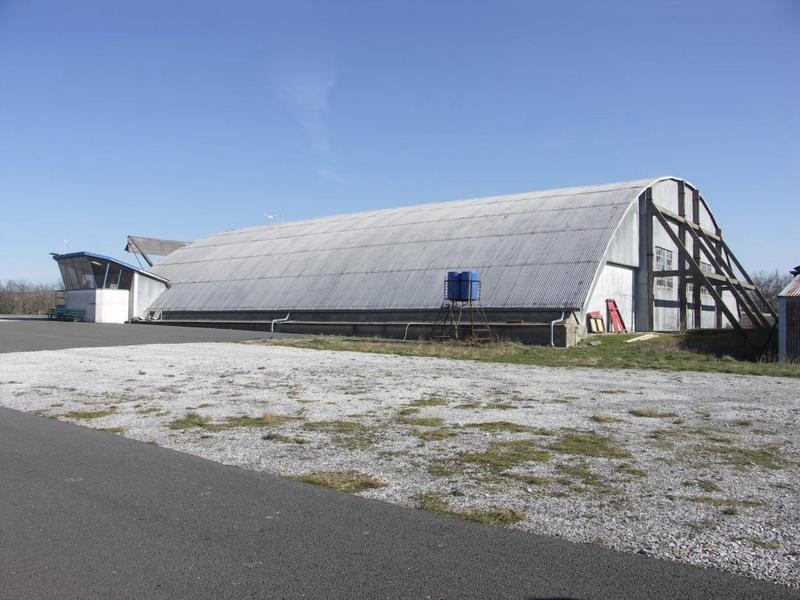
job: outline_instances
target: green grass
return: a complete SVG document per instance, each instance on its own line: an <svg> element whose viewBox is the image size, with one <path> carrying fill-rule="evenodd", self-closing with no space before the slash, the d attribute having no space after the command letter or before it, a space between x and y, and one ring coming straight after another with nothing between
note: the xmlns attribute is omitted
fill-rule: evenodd
<svg viewBox="0 0 800 600"><path fill-rule="evenodd" d="M677 414L673 412L661 412L656 410L645 408L636 408L628 411L629 414L636 417L651 418L664 418L677 417Z"/></svg>
<svg viewBox="0 0 800 600"><path fill-rule="evenodd" d="M424 441L440 441L457 435L456 432L446 429L429 429L427 430L416 430L412 432L412 435Z"/></svg>
<svg viewBox="0 0 800 600"><path fill-rule="evenodd" d="M369 489L374 489L384 486L381 481L368 475L354 471L329 471L325 472L315 472L300 476L294 478L299 481L314 485L325 487L339 491L349 493L355 493Z"/></svg>
<svg viewBox="0 0 800 600"><path fill-rule="evenodd" d="M398 423L406 425L430 427L441 427L444 423L444 419L437 417L415 417L402 415L397 418Z"/></svg>
<svg viewBox="0 0 800 600"><path fill-rule="evenodd" d="M584 485L591 486L605 486L606 482L605 478L593 472L584 465L573 465L561 464L556 466L556 471L564 475L579 479Z"/></svg>
<svg viewBox="0 0 800 600"><path fill-rule="evenodd" d="M169 423L169 428L175 430L181 430L193 428L200 428L210 431L220 431L243 427L270 427L279 425L295 418L283 415L277 415L267 412L258 417L245 416L228 416L224 422L211 422L209 418L198 413L194 412L188 412L182 417L174 420Z"/></svg>
<svg viewBox="0 0 800 600"><path fill-rule="evenodd" d="M440 515L495 526L500 526L514 524L526 518L523 512L505 508L494 508L486 510L477 509L457 510L451 509L447 503L434 494L423 494L416 497L417 508Z"/></svg>
<svg viewBox="0 0 800 600"><path fill-rule="evenodd" d="M596 414L589 417L590 420L597 423L615 423L624 422L624 420L622 419L606 415Z"/></svg>
<svg viewBox="0 0 800 600"><path fill-rule="evenodd" d="M509 441L492 441L484 452L469 452L458 455L453 460L457 462L476 464L485 467L494 472L501 472L517 465L529 462L545 462L549 460L551 454L539 446L535 440L513 440Z"/></svg>
<svg viewBox="0 0 800 600"><path fill-rule="evenodd" d="M110 433L121 434L125 431L124 427L118 426L116 427L102 428L101 431L109 432Z"/></svg>
<svg viewBox="0 0 800 600"><path fill-rule="evenodd" d="M205 427L209 421L208 417L206 417L194 412L187 412L184 417L173 420L168 425L170 429L176 430L180 430L198 427Z"/></svg>
<svg viewBox="0 0 800 600"><path fill-rule="evenodd" d="M617 466L615 470L619 473L636 477L644 477L648 475L647 471L637 468L632 465L628 463L624 463Z"/></svg>
<svg viewBox="0 0 800 600"><path fill-rule="evenodd" d="M112 415L117 411L113 408L104 409L93 411L71 411L66 413L65 416L76 420L91 420L101 418Z"/></svg>
<svg viewBox="0 0 800 600"><path fill-rule="evenodd" d="M327 433L331 435L334 443L343 448L351 450L362 450L372 446L374 442L373 430L369 427L360 423L352 421L335 420L331 421L314 421L305 423L304 428L309 431L314 431Z"/></svg>
<svg viewBox="0 0 800 600"><path fill-rule="evenodd" d="M774 470L782 467L787 463L780 454L780 446L769 444L758 447L748 448L731 445L725 445L703 446L698 448L699 451L716 455L724 463L730 465L739 470L743 470L756 467Z"/></svg>
<svg viewBox="0 0 800 600"><path fill-rule="evenodd" d="M718 507L730 508L743 507L756 507L764 505L760 502L756 501L748 501L724 498L720 498L709 496L697 496L695 497L687 497L686 499L691 501Z"/></svg>
<svg viewBox="0 0 800 600"><path fill-rule="evenodd" d="M502 343L478 346L429 342L400 342L378 339L330 337L322 336L298 340L273 340L268 343L313 349L354 351L412 356L440 357L488 362L537 365L555 367L587 367L633 369L679 370L793 377L800 377L800 364L737 360L689 349L690 345L701 339L697 336L676 334L663 334L651 339L631 344L623 343L637 334L593 336L599 344L595 346L581 345L571 348L555 348L540 346L524 346L512 343Z"/></svg>
<svg viewBox="0 0 800 600"><path fill-rule="evenodd" d="M509 410L515 408L514 404L510 402L505 402L499 401L501 402L490 402L486 403L481 407L484 409L505 410Z"/></svg>
<svg viewBox="0 0 800 600"><path fill-rule="evenodd" d="M722 490L713 482L708 480L699 479L697 480L686 480L682 482L682 485L689 487L695 486L708 493L718 492Z"/></svg>
<svg viewBox="0 0 800 600"><path fill-rule="evenodd" d="M626 449L618 444L610 438L593 432L567 432L558 440L549 446L554 451L567 454L606 458L629 458L630 454Z"/></svg>
<svg viewBox="0 0 800 600"><path fill-rule="evenodd" d="M770 550L775 550L779 547L777 544L757 538L743 536L745 537L737 537L733 539L740 541L744 541L748 542L754 546L761 549Z"/></svg>
<svg viewBox="0 0 800 600"><path fill-rule="evenodd" d="M541 435L553 435L552 431L542 428L536 428L516 423L505 421L493 421L489 422L485 422L465 424L464 427L478 429L484 431L493 431L491 432L504 431L514 433L532 432Z"/></svg>
<svg viewBox="0 0 800 600"><path fill-rule="evenodd" d="M432 394L428 394L416 400L409 405L417 407L430 406L443 406L448 404L447 400L439 394L433 393Z"/></svg>
<svg viewBox="0 0 800 600"><path fill-rule="evenodd" d="M300 437L292 437L277 433L272 433L272 432L262 436L261 439L267 441L273 441L285 443L304 444L308 443L307 439Z"/></svg>

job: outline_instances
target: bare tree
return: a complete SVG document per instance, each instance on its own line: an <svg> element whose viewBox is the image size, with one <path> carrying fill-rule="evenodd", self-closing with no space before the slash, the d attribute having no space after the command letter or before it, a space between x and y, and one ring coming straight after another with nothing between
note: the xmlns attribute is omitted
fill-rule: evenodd
<svg viewBox="0 0 800 600"><path fill-rule="evenodd" d="M54 291L59 287L51 284L32 283L24 280L7 280L0 282L0 314L18 314L22 315L37 314L43 314L53 307L55 302Z"/></svg>
<svg viewBox="0 0 800 600"><path fill-rule="evenodd" d="M758 287L773 309L777 309L777 297L780 292L791 280L792 276L787 272L784 274L776 269L773 271L761 270L751 274L751 277L756 286ZM766 310L766 307L761 308Z"/></svg>

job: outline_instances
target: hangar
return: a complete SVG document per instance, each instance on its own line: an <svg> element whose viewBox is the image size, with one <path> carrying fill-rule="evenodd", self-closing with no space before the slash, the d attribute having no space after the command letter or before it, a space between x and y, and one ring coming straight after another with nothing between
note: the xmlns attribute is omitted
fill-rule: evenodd
<svg viewBox="0 0 800 600"><path fill-rule="evenodd" d="M586 331L587 315L598 312L608 321L608 300L613 300L628 331L664 331L707 328L769 327L771 323L757 308L752 296L759 293L723 238L721 229L699 189L677 176L633 181L411 206L225 231L179 247L146 271L168 283L162 293L149 304L144 318L163 323L242 327L278 327L285 332L314 332L418 338L428 335L443 303L443 281L448 271L477 270L481 281L480 304L500 338L570 346Z"/></svg>

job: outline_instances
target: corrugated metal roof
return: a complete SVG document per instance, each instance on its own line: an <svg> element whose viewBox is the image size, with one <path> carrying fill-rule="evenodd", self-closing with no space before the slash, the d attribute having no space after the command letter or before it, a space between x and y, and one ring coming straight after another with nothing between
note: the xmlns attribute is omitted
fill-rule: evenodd
<svg viewBox="0 0 800 600"><path fill-rule="evenodd" d="M442 300L442 282L448 270L477 270L482 280L482 305L494 308L582 308L614 231L640 192L656 180L650 179L622 183L528 193L405 207L222 232L177 249L151 271L170 280L172 285L150 308L164 310L270 310L423 309L438 308Z"/></svg>
<svg viewBox="0 0 800 600"><path fill-rule="evenodd" d="M798 275L779 293L779 297L800 297L800 275Z"/></svg>

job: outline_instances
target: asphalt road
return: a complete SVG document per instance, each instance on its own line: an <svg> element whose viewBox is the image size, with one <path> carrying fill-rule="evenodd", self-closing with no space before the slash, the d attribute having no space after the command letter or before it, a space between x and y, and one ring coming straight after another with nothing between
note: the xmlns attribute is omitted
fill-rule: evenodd
<svg viewBox="0 0 800 600"><path fill-rule="evenodd" d="M243 330L137 324L113 324L77 323L39 319L26 319L14 320L3 318L0 322L0 353L45 350L55 350L68 348L150 344L205 342L243 340L270 337L288 337L284 334Z"/></svg>
<svg viewBox="0 0 800 600"><path fill-rule="evenodd" d="M4 600L88 598L184 599L267 598L362 598L675 599L799 598L800 594L787 588L722 573L509 530L491 528L341 494L276 477L237 469L106 433L0 408L0 597Z"/></svg>

